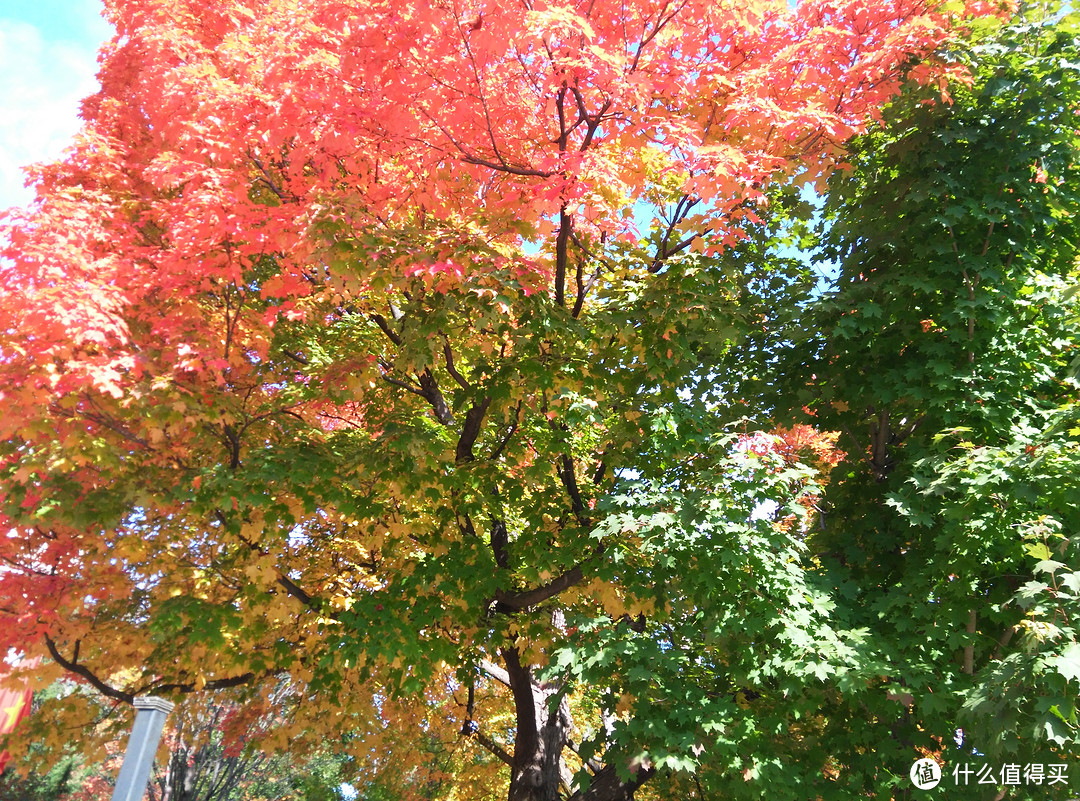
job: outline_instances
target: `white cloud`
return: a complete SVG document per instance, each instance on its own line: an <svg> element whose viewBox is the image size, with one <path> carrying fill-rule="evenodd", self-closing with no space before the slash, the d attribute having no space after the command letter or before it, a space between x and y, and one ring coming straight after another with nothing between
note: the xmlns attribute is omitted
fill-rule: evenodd
<svg viewBox="0 0 1080 801"><path fill-rule="evenodd" d="M0 18L0 209L29 202L34 194L23 186L22 166L58 158L82 123L77 116L81 99L97 91L95 50L93 45L47 39L39 28L19 20Z"/></svg>

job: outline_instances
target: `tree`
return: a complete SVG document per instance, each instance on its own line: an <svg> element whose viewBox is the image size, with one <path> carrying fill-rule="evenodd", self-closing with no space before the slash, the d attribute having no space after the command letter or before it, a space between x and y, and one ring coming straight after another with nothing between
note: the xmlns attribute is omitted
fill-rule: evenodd
<svg viewBox="0 0 1080 801"><path fill-rule="evenodd" d="M74 756L67 756L62 758L48 771L44 775L32 772L22 777L13 770L8 770L0 776L0 791L5 799L13 801L48 801L63 797L66 792L73 789L75 771L78 765L78 758Z"/></svg>
<svg viewBox="0 0 1080 801"><path fill-rule="evenodd" d="M931 54L961 26L996 9L908 0L745 4L667 3L440 4L119 0L108 7L118 35L103 55L102 92L84 103L87 126L64 161L35 169L36 205L9 218L0 304L4 537L0 644L37 652L115 701L249 686L256 713L281 675L305 684L309 698L268 740L298 748L339 731L361 732L347 747L374 768L402 776L403 796L436 797L448 781L470 781L482 797L628 799L647 781L702 765L781 799L829 783L828 756L815 751L798 766L779 761L792 721L821 703L820 680L848 669L860 653L833 623L805 549L806 522L817 490L816 471L778 453L745 447L752 426L726 384L718 396L700 390L766 328L754 290L786 278L760 259L784 228L785 182L816 182L844 158L843 146L907 80L943 80L950 71ZM73 727L93 716L71 700L58 712ZM759 512L770 501L782 526Z"/></svg>
<svg viewBox="0 0 1080 801"><path fill-rule="evenodd" d="M839 444L846 452L820 502L825 512L810 541L840 621L876 634L863 648L867 691L822 703L822 731L852 793L888 792L897 779L880 771L883 762L902 766L915 748L953 765L1064 763L1075 773L1077 750L1077 514L1077 383L1069 368L1077 343L1075 296L1078 223L1076 114L1080 97L1075 16L1058 17L1035 5L1005 29L957 53L972 65L973 82L952 87L951 104L930 103L920 90L892 104L884 125L858 141L850 172L833 176L826 206L823 256L839 264L837 284L787 329L787 354L778 358L785 384L773 397L803 419L841 434ZM961 798L1074 797L1076 776L1068 786L970 786ZM857 738L843 751L833 728L855 718L873 750L861 750Z"/></svg>

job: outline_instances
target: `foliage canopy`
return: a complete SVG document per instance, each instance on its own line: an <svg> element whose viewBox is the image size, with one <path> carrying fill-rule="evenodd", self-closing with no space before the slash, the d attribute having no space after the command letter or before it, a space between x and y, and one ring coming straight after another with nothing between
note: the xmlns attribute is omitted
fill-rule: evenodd
<svg viewBox="0 0 1080 801"><path fill-rule="evenodd" d="M63 162L36 168L37 203L8 217L0 296L1 488L7 536L0 540L0 645L40 654L112 699L230 690L251 720L270 713L281 675L303 684L306 696L264 744L335 743L397 787L372 782L371 796L610 800L682 788L729 798L902 797L913 757L1069 760L1077 738L1077 500L1075 384L1066 380L1076 326L1065 288L1075 279L1077 54L1073 23L1030 16L990 36L990 5L889 2L482 4L115 0L108 7L118 35L103 55L102 92L85 103L87 126ZM813 244L798 186L822 182L846 158L828 185L821 252L840 267L835 289L818 296L808 267L779 246ZM37 720L88 726L94 709L74 696L51 703Z"/></svg>

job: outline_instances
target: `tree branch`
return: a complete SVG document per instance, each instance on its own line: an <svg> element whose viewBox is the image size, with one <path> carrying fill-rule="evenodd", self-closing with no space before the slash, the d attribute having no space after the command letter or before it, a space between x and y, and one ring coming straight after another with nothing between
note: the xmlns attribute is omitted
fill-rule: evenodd
<svg viewBox="0 0 1080 801"><path fill-rule="evenodd" d="M560 479L564 486L571 501L571 508L579 524L584 527L588 527L592 524L586 512L586 508L581 496L579 487L576 477L575 467L571 456L563 454L561 458L558 472Z"/></svg>
<svg viewBox="0 0 1080 801"><path fill-rule="evenodd" d="M447 370L457 383L465 390L471 391L472 388L468 381L460 374L456 368L449 342L445 340L443 351L446 364Z"/></svg>
<svg viewBox="0 0 1080 801"><path fill-rule="evenodd" d="M209 690L224 689L243 685L255 679L257 675L253 672L248 672L237 676L206 681L202 689ZM162 693L177 692L188 694L198 691L193 683L169 683L167 684L154 684L146 690L150 693Z"/></svg>
<svg viewBox="0 0 1080 801"><path fill-rule="evenodd" d="M499 611L514 613L527 610L555 596L582 581L584 577L582 565L578 564L571 568L545 585L526 591L508 592L502 590L496 591L496 600L498 604Z"/></svg>
<svg viewBox="0 0 1080 801"><path fill-rule="evenodd" d="M384 374L381 376L383 380L392 385L404 389L413 394L424 397L424 393L422 390L407 382Z"/></svg>
<svg viewBox="0 0 1080 801"><path fill-rule="evenodd" d="M65 659L60 653L55 643L49 636L45 634L45 644L53 660L67 671L83 678L96 689L104 695L130 705L134 703L135 695L117 689L104 682L85 666L77 663L78 640L76 644L76 656L71 660Z"/></svg>
<svg viewBox="0 0 1080 801"><path fill-rule="evenodd" d="M684 195L678 202L662 236L652 263L649 268L649 273L658 273L668 258L686 248L702 234L696 233L692 234L674 246L670 246L670 240L676 228L687 216L692 208L701 201L688 195Z"/></svg>
<svg viewBox="0 0 1080 801"><path fill-rule="evenodd" d="M594 776L588 787L575 793L570 797L569 801L632 801L636 790L655 775L655 768L639 768L630 779L624 782L619 779L614 764L608 764Z"/></svg>
<svg viewBox="0 0 1080 801"><path fill-rule="evenodd" d="M300 601L303 605L320 614L335 620L340 619L333 609L326 609L319 599L311 595L290 579L280 570L275 567L276 583L283 588L288 595ZM237 534L239 540L253 552L262 556L270 555L253 542ZM218 509L215 514L223 527L227 524L224 514Z"/></svg>
<svg viewBox="0 0 1080 801"><path fill-rule="evenodd" d="M493 461L499 458L511 440L517 430L522 404L520 400L515 410L514 420L510 425L505 436L502 441L489 457L489 460Z"/></svg>
<svg viewBox="0 0 1080 801"><path fill-rule="evenodd" d="M305 366L310 365L310 360L302 355L297 353L294 353L282 347L281 352L287 357Z"/></svg>
<svg viewBox="0 0 1080 801"><path fill-rule="evenodd" d="M584 765L594 774L599 773L602 769L602 765L593 758L585 759L582 755L580 746L571 739L567 738L565 745L570 751L577 755Z"/></svg>
<svg viewBox="0 0 1080 801"><path fill-rule="evenodd" d="M508 548L508 532L506 526L505 521L501 519L494 519L491 524L490 537L490 544L497 566L504 570L509 568L510 562Z"/></svg>
<svg viewBox="0 0 1080 801"><path fill-rule="evenodd" d="M383 316L377 313L373 313L370 317L391 341L396 345L401 346L403 342L400 336L390 328L389 324Z"/></svg>
<svg viewBox="0 0 1080 801"><path fill-rule="evenodd" d="M453 414L438 386L437 382L429 368L425 368L424 372L418 376L421 389L420 394L428 400L432 407L439 422L448 426L453 425L455 421Z"/></svg>
<svg viewBox="0 0 1080 801"><path fill-rule="evenodd" d="M509 675L506 670L487 660L480 660L479 667L492 678L508 688L511 686Z"/></svg>
<svg viewBox="0 0 1080 801"><path fill-rule="evenodd" d="M554 175L551 171L539 170L513 165L508 162L496 163L472 154L465 151L462 145L455 141L454 143L462 152L462 159L467 163L485 167L498 171L520 176L548 178Z"/></svg>
<svg viewBox="0 0 1080 801"><path fill-rule="evenodd" d="M567 213L565 204L560 210L560 224L556 240L555 302L559 306L565 307L565 284L568 259L568 248L572 226L572 217Z"/></svg>
<svg viewBox="0 0 1080 801"><path fill-rule="evenodd" d="M456 447L455 457L457 464L474 460L473 447L482 429L483 419L491 401L491 397L486 397L481 401L473 405L466 414L462 431Z"/></svg>
<svg viewBox="0 0 1080 801"><path fill-rule="evenodd" d="M473 739L485 749L498 758L508 766L513 767L514 762L512 757L502 746L476 726L475 722L470 720L474 727L469 731L465 731L464 726L462 732L464 735Z"/></svg>
<svg viewBox="0 0 1080 801"><path fill-rule="evenodd" d="M519 653L515 647L510 646L500 649L510 681L510 687L514 700L517 725L514 750L517 758L511 764L515 771L522 769L526 763L539 749L539 722L536 715L536 709L531 671L528 666L522 664Z"/></svg>

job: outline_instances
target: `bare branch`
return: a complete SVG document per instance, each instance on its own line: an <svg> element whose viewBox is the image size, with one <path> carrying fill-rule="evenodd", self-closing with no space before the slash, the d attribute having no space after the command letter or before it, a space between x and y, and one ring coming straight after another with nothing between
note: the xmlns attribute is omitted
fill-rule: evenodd
<svg viewBox="0 0 1080 801"><path fill-rule="evenodd" d="M385 374L381 376L383 380L390 384L406 390L411 393L419 396L424 397L424 392L419 388L409 383Z"/></svg>
<svg viewBox="0 0 1080 801"><path fill-rule="evenodd" d="M373 313L371 318L394 344L400 346L403 344L401 337L391 329L386 319L379 314Z"/></svg>
<svg viewBox="0 0 1080 801"><path fill-rule="evenodd" d="M505 521L501 519L496 519L492 521L490 532L490 545L497 566L504 570L509 568L510 562L508 549L509 539Z"/></svg>
<svg viewBox="0 0 1080 801"><path fill-rule="evenodd" d="M460 374L456 368L450 344L444 334L444 347L443 351L447 369L453 379L463 388L471 391L472 388L468 381Z"/></svg>
<svg viewBox="0 0 1080 801"><path fill-rule="evenodd" d="M567 748L579 757L584 765L594 774L598 773L602 769L602 765L593 758L586 759L582 757L582 753L579 745L572 740L568 738L565 744Z"/></svg>
<svg viewBox="0 0 1080 801"><path fill-rule="evenodd" d="M701 201L686 194L678 201L659 244L649 271L654 274L661 269L667 259L685 249L704 233L702 232L694 233L674 245L670 244L671 238L679 224L688 217L689 212Z"/></svg>
<svg viewBox="0 0 1080 801"><path fill-rule="evenodd" d="M202 688L204 690L224 689L243 685L249 683L257 677L252 671L236 676L220 679L208 680ZM162 683L152 685L145 691L151 694L177 692L188 694L200 691L194 683Z"/></svg>
<svg viewBox="0 0 1080 801"><path fill-rule="evenodd" d="M275 581L287 594L296 599L311 610L336 620L338 617L333 610L325 609L320 600L307 592L289 578L279 569L275 568L276 577ZM268 552L259 547L258 544L238 534L238 539L253 552L262 556L269 556ZM216 513L218 521L225 527L226 522L225 515L218 509Z"/></svg>
<svg viewBox="0 0 1080 801"><path fill-rule="evenodd" d="M576 293L575 302L571 313L574 318L578 318L583 308L586 292L586 285L584 279L585 258L583 253L578 261L575 273L575 279Z"/></svg>
<svg viewBox="0 0 1080 801"><path fill-rule="evenodd" d="M466 152L462 146L455 142L462 151L462 159L467 163L486 167L490 169L515 175L548 178L555 174L550 171L533 169L514 165L507 162L497 163Z"/></svg>
<svg viewBox="0 0 1080 801"><path fill-rule="evenodd" d="M466 414L462 432L456 447L455 457L458 464L474 460L473 446L481 431L485 414L491 402L491 397L487 397L473 405Z"/></svg>
<svg viewBox="0 0 1080 801"><path fill-rule="evenodd" d="M520 417L522 402L519 401L515 410L514 420L510 425L505 436L502 441L492 453L488 459L493 461L499 458L511 440L517 429Z"/></svg>
<svg viewBox="0 0 1080 801"><path fill-rule="evenodd" d="M282 348L281 351L285 356L305 366L310 365L310 360L302 355L303 354L294 353L286 349Z"/></svg>
<svg viewBox="0 0 1080 801"><path fill-rule="evenodd" d="M559 476L571 500L571 508L579 524L585 527L591 526L591 521L586 513L586 508L582 498L576 476L575 466L572 458L568 454L563 454L560 461Z"/></svg>
<svg viewBox="0 0 1080 801"><path fill-rule="evenodd" d="M512 757L503 747L477 727L470 732L465 732L463 729L463 734L473 739L479 744L507 765L513 767L514 763Z"/></svg>
<svg viewBox="0 0 1080 801"><path fill-rule="evenodd" d="M480 668L491 677L508 688L511 686L509 674L501 667L487 660L481 660L479 664Z"/></svg>
<svg viewBox="0 0 1080 801"><path fill-rule="evenodd" d="M635 791L657 773L654 767L640 768L626 781L622 781L618 776L614 763L605 766L595 775L587 788L576 792L567 801L599 801L610 798L627 799L633 798Z"/></svg>
<svg viewBox="0 0 1080 801"><path fill-rule="evenodd" d="M515 744L515 753L521 755L533 755L540 746L539 722L534 695L534 686L529 665L522 663L519 651L512 645L500 649L510 681L509 683L514 702L517 724Z"/></svg>
<svg viewBox="0 0 1080 801"><path fill-rule="evenodd" d="M283 204L298 199L294 196L287 195L275 181L261 160L249 151L247 155L263 175L255 180L264 185L272 191Z"/></svg>
<svg viewBox="0 0 1080 801"><path fill-rule="evenodd" d="M507 592L502 590L496 591L496 599L500 611L513 613L527 610L555 596L582 581L584 577L582 565L578 564L546 584L530 590L514 592Z"/></svg>
<svg viewBox="0 0 1080 801"><path fill-rule="evenodd" d="M565 284L568 259L568 248L572 226L572 217L567 213L565 204L560 210L560 223L556 241L555 301L558 306L565 306Z"/></svg>
<svg viewBox="0 0 1080 801"><path fill-rule="evenodd" d="M455 423L453 414L439 388L436 380L430 369L426 368L423 373L419 375L419 382L422 390L419 394L429 401L440 423L449 426Z"/></svg>
<svg viewBox="0 0 1080 801"><path fill-rule="evenodd" d="M46 634L45 644L53 660L67 671L83 678L92 686L104 695L130 705L134 703L135 695L115 688L106 683L84 665L78 664L77 657L78 641L76 645L76 653L72 660L65 659L60 653L54 641Z"/></svg>

